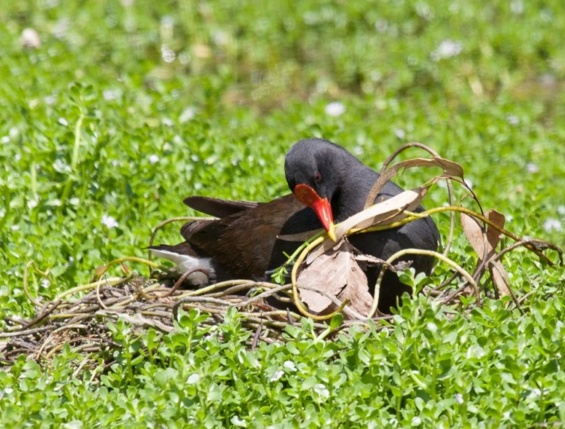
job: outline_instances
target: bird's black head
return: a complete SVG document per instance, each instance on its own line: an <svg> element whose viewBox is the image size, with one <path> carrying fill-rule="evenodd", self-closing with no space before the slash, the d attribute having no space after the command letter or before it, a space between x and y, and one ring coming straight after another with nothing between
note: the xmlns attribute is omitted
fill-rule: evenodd
<svg viewBox="0 0 565 429"><path fill-rule="evenodd" d="M285 163L285 175L289 187L298 200L313 210L326 230L330 238L335 240L332 203L339 194L341 181L344 176L342 171L346 168L347 160L353 157L342 148L326 140L314 138L298 141L287 153Z"/></svg>
<svg viewBox="0 0 565 429"><path fill-rule="evenodd" d="M291 147L286 156L285 165L285 173L287 182L291 191L294 192L296 185L302 184L308 186L313 189L320 198L327 198L330 202L339 186L340 169L339 160L336 156L339 152L345 152L342 148L326 140L314 138L299 141Z"/></svg>

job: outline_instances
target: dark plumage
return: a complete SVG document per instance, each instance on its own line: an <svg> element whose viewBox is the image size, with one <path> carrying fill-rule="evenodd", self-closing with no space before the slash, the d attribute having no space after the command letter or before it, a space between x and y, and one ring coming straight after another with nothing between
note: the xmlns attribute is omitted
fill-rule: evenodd
<svg viewBox="0 0 565 429"><path fill-rule="evenodd" d="M194 221L183 226L181 232L186 241L177 247L153 248L195 257L209 258L218 280L245 278L257 280L265 278L265 272L281 265L287 259L283 252L292 253L300 243L278 240L276 236L294 234L324 227L329 231L333 231L333 221L340 222L362 210L367 196L379 175L341 147L323 139L309 139L297 142L287 153L285 163L285 174L289 187L293 193L266 203L227 201L204 197L188 197L184 201L189 207L220 218L216 220ZM350 242L362 252L384 259L404 248L414 248L436 250L439 242L439 234L432 218L424 218L392 230L360 234L349 237ZM403 292L410 292L410 288L400 282L396 274L387 271L382 285L378 310L389 312ZM419 272L431 272L434 258L414 256L412 266ZM403 189L391 182L387 182L375 200L380 201L401 193ZM374 285L379 267L371 267L366 272L370 285Z"/></svg>

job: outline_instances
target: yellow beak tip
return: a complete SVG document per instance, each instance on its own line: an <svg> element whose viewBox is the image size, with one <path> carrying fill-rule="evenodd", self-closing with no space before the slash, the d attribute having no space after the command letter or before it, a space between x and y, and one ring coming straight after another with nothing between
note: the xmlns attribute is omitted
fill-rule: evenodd
<svg viewBox="0 0 565 429"><path fill-rule="evenodd" d="M335 229L333 225L331 225L327 232L327 236L333 241L336 242L337 240L337 238L335 234Z"/></svg>

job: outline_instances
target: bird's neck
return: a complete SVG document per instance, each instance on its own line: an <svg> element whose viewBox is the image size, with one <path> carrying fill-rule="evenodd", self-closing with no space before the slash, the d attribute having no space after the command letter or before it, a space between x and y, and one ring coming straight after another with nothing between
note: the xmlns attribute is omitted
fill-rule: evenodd
<svg viewBox="0 0 565 429"><path fill-rule="evenodd" d="M343 179L333 196L331 202L335 221L340 222L357 213L363 210L365 201L368 194L380 175L363 164L359 162L354 165L348 166L349 171L342 175Z"/></svg>

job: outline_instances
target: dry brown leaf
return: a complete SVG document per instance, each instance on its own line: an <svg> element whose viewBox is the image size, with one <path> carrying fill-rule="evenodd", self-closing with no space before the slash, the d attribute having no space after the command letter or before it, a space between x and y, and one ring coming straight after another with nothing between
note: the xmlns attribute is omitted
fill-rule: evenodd
<svg viewBox="0 0 565 429"><path fill-rule="evenodd" d="M404 211L411 211L417 208L427 192L426 188L418 188L413 190L407 190L388 199L372 205L364 210L350 217L336 226L335 234L338 239L344 236L346 232L353 228L358 228L362 229L378 225L383 225L400 220L407 216Z"/></svg>
<svg viewBox="0 0 565 429"><path fill-rule="evenodd" d="M297 279L297 283L299 287L309 287L322 290L332 296L337 297L343 290L347 284L350 268L350 259L347 252L340 252L337 249L322 255L300 272ZM311 311L317 314L321 314L330 308L332 302L329 298L311 290L300 289L301 298L304 303L306 303Z"/></svg>
<svg viewBox="0 0 565 429"><path fill-rule="evenodd" d="M505 216L501 213L495 210L491 210L486 213L486 217L492 222L500 229L504 229L505 220ZM499 230L490 226L487 227L487 238L492 247L496 248L502 236Z"/></svg>
<svg viewBox="0 0 565 429"><path fill-rule="evenodd" d="M486 238L479 221L464 213L461 214L461 221L465 234L473 248L483 260L492 253L494 249L499 243L501 236L499 229L504 228L505 219L504 215L494 210L491 210L484 215L495 224L497 228L492 227L488 224L486 231Z"/></svg>
<svg viewBox="0 0 565 429"><path fill-rule="evenodd" d="M482 228L478 220L464 213L461 213L461 222L465 235L472 247L479 256L479 257L483 257L488 251L485 246L486 242Z"/></svg>
<svg viewBox="0 0 565 429"><path fill-rule="evenodd" d="M500 295L511 295L508 286L510 284L508 275L503 265L500 260L493 261L489 267L490 273L494 283L498 289ZM499 230L489 225L487 228L487 240L494 251L502 236ZM488 211L485 216L499 228L502 229L505 223L505 216L501 213L494 210Z"/></svg>
<svg viewBox="0 0 565 429"><path fill-rule="evenodd" d="M464 232L471 245L479 257L478 264L488 259L494 254L494 250L498 244L501 236L499 230L489 225L485 233L477 220L466 214L461 213L461 221ZM500 261L496 260L490 264L489 269L494 284L501 295L509 295L510 291L508 287L509 281L507 273ZM499 228L503 228L505 220L504 215L494 210L492 210L486 213L486 217L491 221Z"/></svg>
<svg viewBox="0 0 565 429"><path fill-rule="evenodd" d="M444 175L447 176L458 177L462 179L464 178L464 172L462 167L457 163L447 159L439 157L434 157L430 160L433 165L441 167L444 171Z"/></svg>
<svg viewBox="0 0 565 429"><path fill-rule="evenodd" d="M361 315L366 316L370 313L373 301L373 297L369 292L367 277L350 253L352 259L350 271L347 285L338 297L341 302L348 300L348 307L355 311Z"/></svg>
<svg viewBox="0 0 565 429"><path fill-rule="evenodd" d="M302 301L308 305L310 311L316 314L324 314L335 310L335 306L329 298L317 292L304 289L304 287L315 288L337 298L341 301L348 299L350 308L360 314L365 315L369 313L372 302L372 297L369 291L367 277L357 262L353 253L353 248L349 243L343 242L340 246L320 256L300 272L297 281Z"/></svg>
<svg viewBox="0 0 565 429"><path fill-rule="evenodd" d="M493 282L497 288L501 296L511 295L511 293L508 286L510 281L507 273L502 263L498 259L490 264L489 269Z"/></svg>
<svg viewBox="0 0 565 429"><path fill-rule="evenodd" d="M321 244L313 249L307 256L305 261L307 265L311 264L319 257L324 254L328 253L332 249L337 249L342 245L343 241L339 239L337 243L327 237Z"/></svg>
<svg viewBox="0 0 565 429"><path fill-rule="evenodd" d="M397 173L400 169L418 167L438 167L443 169L443 174L436 176L436 180L432 179L431 183L442 177L457 177L463 179L463 170L460 165L452 161L439 157L434 157L430 158L415 158L400 162L389 167L383 172L369 193L365 203L365 207L372 205L375 199L380 192L385 183L391 180Z"/></svg>

